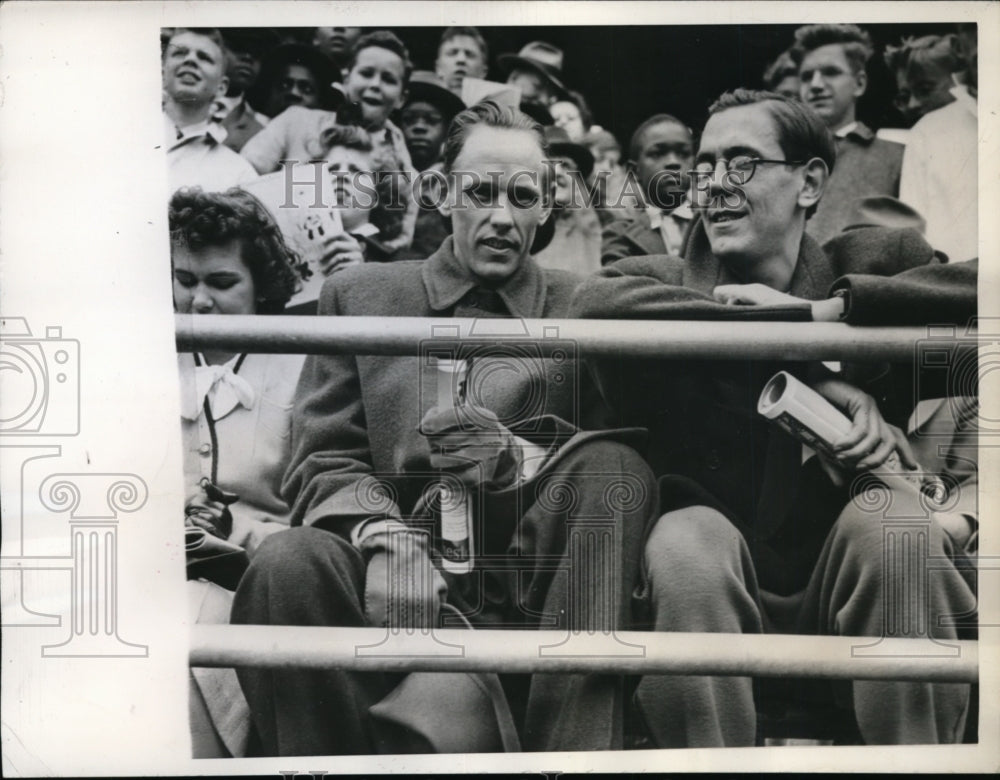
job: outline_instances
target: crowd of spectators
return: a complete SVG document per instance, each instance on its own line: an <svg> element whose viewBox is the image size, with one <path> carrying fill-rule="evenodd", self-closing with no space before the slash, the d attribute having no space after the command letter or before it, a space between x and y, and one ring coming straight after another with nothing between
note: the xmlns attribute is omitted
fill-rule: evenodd
<svg viewBox="0 0 1000 780"><path fill-rule="evenodd" d="M179 313L632 319L821 320L891 324L963 320L975 312L978 247L976 27L956 24L880 52L896 86L895 105L909 127L874 130L857 117L876 49L867 31L848 23L802 26L763 74L714 101L703 126L689 127L666 95L621 143L591 110L584 85L566 79L565 51L543 39L492 56L484 32L470 26L445 29L432 62L415 62L399 33L355 28L172 28L161 33L174 302ZM851 500L850 478L897 457L906 468L931 467L974 492L975 468L968 468L977 404L972 394L899 399L901 382L848 366L808 365L793 371L849 417L851 429L832 451L813 452L766 423L751 406L769 375L788 366L601 360L579 369L539 358L544 403L532 407L530 380L490 372L490 360L471 361L460 398L428 405L426 368L417 359L382 356L261 356L220 352L180 355L193 620L311 625L434 624L447 609L489 627L537 627L581 600L546 562L567 554L566 512L541 498L544 480L561 477L586 516L600 516L607 486L595 474L634 479L636 500L613 516L612 582L587 592L575 628L878 635L887 607L879 526ZM738 678L583 675L510 675L486 679L465 703L485 720L453 723L446 712L406 720L418 679L339 671L197 670L190 685L195 755L289 755L446 750L566 750L759 744L762 701L797 697ZM859 742L961 742L971 716L969 685L858 681L826 697L848 715ZM417 479L446 473L481 498L477 545L498 570L459 574L412 518L438 516ZM975 612L975 591L960 562L975 552L977 512L960 501L934 518L929 553L954 562L928 586L931 607L944 615ZM396 579L412 583L430 560L428 579L398 612L386 601ZM368 478L389 474L389 502L376 511L360 500ZM915 454L914 434L933 428L950 446ZM567 373L579 384L563 393Z"/></svg>

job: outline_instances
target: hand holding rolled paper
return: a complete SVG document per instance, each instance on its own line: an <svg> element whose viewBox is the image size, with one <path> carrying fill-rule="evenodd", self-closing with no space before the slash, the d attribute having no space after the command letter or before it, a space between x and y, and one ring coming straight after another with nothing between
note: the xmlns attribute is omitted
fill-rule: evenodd
<svg viewBox="0 0 1000 780"><path fill-rule="evenodd" d="M907 472L920 469L902 431L884 421L873 398L842 380L830 378L817 383L816 388L811 388L785 372L779 372L765 386L758 403L760 413L815 450L828 474L836 484L843 484L845 474L875 470L888 482L898 476L899 483L918 489L922 487L920 477ZM930 492L937 495L936 487Z"/></svg>

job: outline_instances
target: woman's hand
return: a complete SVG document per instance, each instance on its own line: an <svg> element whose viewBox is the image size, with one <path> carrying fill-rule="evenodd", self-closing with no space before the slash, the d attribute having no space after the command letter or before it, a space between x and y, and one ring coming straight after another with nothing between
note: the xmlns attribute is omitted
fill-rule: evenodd
<svg viewBox="0 0 1000 780"><path fill-rule="evenodd" d="M189 495L185 505L185 525L199 528L221 539L227 539L232 531L232 515L226 504L210 498L204 488L200 485Z"/></svg>
<svg viewBox="0 0 1000 780"><path fill-rule="evenodd" d="M364 262L364 253L361 243L348 233L340 233L327 237L323 240L320 257L318 261L320 269L324 276L329 276L338 270L349 265L360 264Z"/></svg>
<svg viewBox="0 0 1000 780"><path fill-rule="evenodd" d="M843 484L846 475L878 468L896 451L902 465L908 469L919 468L907 439L900 429L885 422L873 397L841 379L827 378L813 384L813 388L848 416L852 423L850 430L838 441L833 443L833 451L831 457L820 453L821 463L835 484Z"/></svg>

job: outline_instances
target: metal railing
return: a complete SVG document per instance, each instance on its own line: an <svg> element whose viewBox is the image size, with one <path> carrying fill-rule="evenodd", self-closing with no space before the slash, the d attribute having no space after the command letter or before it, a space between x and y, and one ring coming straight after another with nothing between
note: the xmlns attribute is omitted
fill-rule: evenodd
<svg viewBox="0 0 1000 780"><path fill-rule="evenodd" d="M530 631L441 629L414 632L394 629L269 626L195 625L191 631L190 666L338 669L361 671L465 671L766 676L964 682L978 681L978 642L967 640L935 640L926 635L917 638L673 633L645 632ZM547 339L571 340L579 356L676 359L914 361L928 330L916 327L856 327L835 323L579 320L515 320L518 331L502 333L537 342L539 355L545 356ZM179 352L210 348L263 353L417 355L444 329L450 339L483 338L474 318L238 316L176 315L176 339Z"/></svg>

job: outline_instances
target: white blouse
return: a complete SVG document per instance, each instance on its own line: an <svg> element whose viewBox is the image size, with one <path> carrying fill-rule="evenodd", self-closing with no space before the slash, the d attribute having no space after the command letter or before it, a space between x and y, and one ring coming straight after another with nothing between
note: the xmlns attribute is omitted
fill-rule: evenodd
<svg viewBox="0 0 1000 780"><path fill-rule="evenodd" d="M304 356L283 354L248 354L237 367L238 357L223 366L196 366L193 353L178 354L181 384L182 436L186 488L189 494L195 492L202 477L212 479L213 459L217 470L216 484L223 489L237 494L240 499L229 507L234 521L229 541L245 548L251 556L265 537L288 526L289 506L281 499L280 488L291 450L291 417L294 394ZM203 401L207 396L214 421L215 443L213 447L212 425L204 412Z"/></svg>

